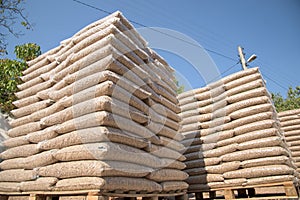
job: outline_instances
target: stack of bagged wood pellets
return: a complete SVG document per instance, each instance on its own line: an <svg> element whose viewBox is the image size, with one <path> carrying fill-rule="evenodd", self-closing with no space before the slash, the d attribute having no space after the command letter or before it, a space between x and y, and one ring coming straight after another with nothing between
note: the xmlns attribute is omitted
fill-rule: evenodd
<svg viewBox="0 0 300 200"><path fill-rule="evenodd" d="M252 68L227 76L216 82L210 84L205 87L188 91L179 95L179 100L181 108L182 126L180 131L185 137L182 143L187 147L185 152L187 169L185 171L190 175L188 179L189 187L189 192L198 191L208 191L212 189L227 187L234 187L295 180L295 167L290 158L290 153L283 138L282 131L279 127L277 116L270 97L258 68Z"/></svg>
<svg viewBox="0 0 300 200"><path fill-rule="evenodd" d="M297 167L297 172L300 172L300 109L293 109L295 110L291 110L280 112L278 114L282 128L286 140L289 145L289 149L290 149L292 154L292 158L293 158Z"/></svg>
<svg viewBox="0 0 300 200"><path fill-rule="evenodd" d="M182 153L184 147L180 142L184 137L178 133L180 118L178 114L180 110L176 96L176 84L174 83L173 70L159 55L149 48L144 40L119 11L84 28L69 39L62 42L60 46L27 63L29 67L21 78L24 83L18 86L20 91L15 94L20 99L13 103L18 108L12 111L16 119L11 122L12 129L7 132L10 138L3 143L8 149L1 154L3 161L0 165L0 191L12 192L23 191L65 191L99 189L112 192L116 191L155 192L184 191L189 186L184 181L188 176L183 170L186 166L182 161L186 160Z"/></svg>

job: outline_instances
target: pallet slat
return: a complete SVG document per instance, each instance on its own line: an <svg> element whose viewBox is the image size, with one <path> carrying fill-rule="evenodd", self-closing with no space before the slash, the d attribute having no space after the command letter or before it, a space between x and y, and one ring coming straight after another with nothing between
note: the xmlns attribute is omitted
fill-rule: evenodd
<svg viewBox="0 0 300 200"><path fill-rule="evenodd" d="M224 191L224 195L225 199L235 199L235 195L233 190L231 189L225 189Z"/></svg>
<svg viewBox="0 0 300 200"><path fill-rule="evenodd" d="M277 199L298 199L299 197L299 188L292 182L283 182L279 183L274 183L255 185L253 186L235 187L220 188L212 189L209 191L192 191L194 192L189 191L189 193L195 193L195 196L196 200L202 200L206 199L203 194L205 192L209 192L209 198L211 199L215 199L216 197L215 193L213 194L212 192L222 192L224 197L224 199L228 200L233 199L240 199L238 200L247 199L268 199L272 198ZM278 196L278 194L275 194L276 197L272 196L272 197L268 195L268 197L261 196L256 195L256 193L255 189L263 188L267 188L270 187L283 187L285 194L284 196ZM267 194L263 194L265 195L267 196ZM237 191L237 193L234 192Z"/></svg>
<svg viewBox="0 0 300 200"><path fill-rule="evenodd" d="M106 192L102 192L98 190L83 190L81 191L46 191L26 192L15 194L13 196L9 193L0 193L0 200L6 200L12 197L16 198L20 197L20 198L28 200L52 200L56 199L63 200L74 199L75 196L76 199L95 200L110 200L116 197L131 200L137 200L135 199L144 200L157 200L161 197L175 197L175 200L188 200L188 195L187 197L186 191L181 191L174 193L139 193L131 191L125 192L120 190L119 193L113 192L112 193Z"/></svg>
<svg viewBox="0 0 300 200"><path fill-rule="evenodd" d="M297 191L294 185L295 184L290 183L286 183L285 185L284 183L284 188L286 196L290 197L291 196L298 196Z"/></svg>

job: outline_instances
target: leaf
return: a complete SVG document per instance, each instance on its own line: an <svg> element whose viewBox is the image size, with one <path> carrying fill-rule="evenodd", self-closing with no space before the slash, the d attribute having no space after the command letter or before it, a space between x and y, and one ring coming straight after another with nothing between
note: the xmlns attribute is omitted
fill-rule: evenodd
<svg viewBox="0 0 300 200"><path fill-rule="evenodd" d="M296 86L294 90L292 87L289 87L288 91L287 92L287 96L285 99L279 94L273 94L272 92L272 99L278 113L279 112L289 110L296 109L300 108L300 86Z"/></svg>
<svg viewBox="0 0 300 200"><path fill-rule="evenodd" d="M21 81L18 77L22 75L23 70L27 69L28 65L24 62L35 58L41 54L40 48L38 45L31 43L30 43L22 45L16 46L15 51L17 58L21 59L21 61L16 60L4 59L0 59L0 110L3 111L8 112L14 108L14 105L11 103L17 99L15 95L13 94L18 91L17 85L21 83Z"/></svg>
<svg viewBox="0 0 300 200"><path fill-rule="evenodd" d="M36 44L32 43L26 43L28 44L19 45L15 47L15 51L14 51L18 59L20 59L24 61L28 61L33 59L37 57L41 54L40 46Z"/></svg>
<svg viewBox="0 0 300 200"><path fill-rule="evenodd" d="M24 21L22 21L21 24L22 25L25 27L29 26L28 25L28 23Z"/></svg>

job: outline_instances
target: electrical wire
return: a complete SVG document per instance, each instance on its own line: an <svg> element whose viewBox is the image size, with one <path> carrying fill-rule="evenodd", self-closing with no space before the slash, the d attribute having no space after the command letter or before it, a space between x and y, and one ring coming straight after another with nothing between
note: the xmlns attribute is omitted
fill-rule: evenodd
<svg viewBox="0 0 300 200"><path fill-rule="evenodd" d="M239 62L237 62L237 63L233 65L226 70L220 73L222 74L219 75L223 75L232 69L239 64L241 63Z"/></svg>
<svg viewBox="0 0 300 200"><path fill-rule="evenodd" d="M271 81L278 86L287 91L288 89L288 88L282 85L268 76L265 74L262 75L267 78L267 79Z"/></svg>
<svg viewBox="0 0 300 200"><path fill-rule="evenodd" d="M236 54L232 52L233 48L231 47L236 45L236 44L232 42L231 44L229 40L221 40L222 36L211 31L207 29L201 25L197 25L190 23L189 23L181 17L177 17L177 15L173 15L171 16L167 14L170 12L164 12L166 11L161 8L163 7L158 6L157 1L154 2L144 1L139 2L139 7L137 6L136 2L132 1L130 1L131 3L130 7L133 7L137 10L133 11L136 13L140 13L140 16L143 16L144 13L139 12L141 5L144 7L148 8L148 10L151 10L151 14L157 16L151 20L156 20L156 22L161 23L161 19L165 19L162 21L164 22L164 26L169 26L176 27L180 26L180 29L185 31L187 33L195 38L197 38L198 43L199 42L201 41L202 46L208 49L218 49L222 43L226 48L227 50L222 52L230 52L230 55Z"/></svg>
<svg viewBox="0 0 300 200"><path fill-rule="evenodd" d="M139 26L148 28L154 31L167 36L174 39L181 41L188 44L205 50L218 56L225 58L229 60L236 61L236 59L232 58L214 50L207 48L205 48L199 45L197 45L193 43L183 39L169 34L153 28L147 26L139 22L132 20L128 19L130 22ZM83 2L78 0L71 0L77 3L91 8L102 12L106 14L111 14L113 13L108 11L97 7ZM287 90L287 88L264 73L263 76L281 88ZM219 76L222 75L234 68L239 62L236 63L221 73L221 74L210 81L211 82L221 77Z"/></svg>
<svg viewBox="0 0 300 200"><path fill-rule="evenodd" d="M257 64L261 66L260 69L266 71L267 71L268 75L269 75L268 77L272 76L273 77L272 81L269 77L270 80L278 86L282 88L283 85L278 82L279 78L281 79L281 83L284 83L286 85L295 85L299 84L289 78L289 77L286 73L282 72L280 74L276 73L273 69L274 69L269 63L265 62L260 59L260 60L257 61ZM277 81L274 80L274 77L278 77L276 79ZM253 67L252 65L251 67Z"/></svg>
<svg viewBox="0 0 300 200"><path fill-rule="evenodd" d="M154 31L172 38L175 39L179 40L188 44L196 47L199 48L203 49L209 52L224 58L234 61L236 61L236 59L230 57L218 52L217 51L202 47L203 46L198 45L183 39L169 34L147 26L139 22L128 19L128 21L139 26L148 28ZM78 0L71 0L75 2L83 5L89 7L107 14L111 14L113 13L100 8L94 6L83 2Z"/></svg>
<svg viewBox="0 0 300 200"><path fill-rule="evenodd" d="M150 10L154 12L151 12L157 16L162 17L163 17L165 22L167 20L167 24L171 24L176 27L179 23L181 28L184 28L194 36L196 36L196 38L203 38L203 41L200 42L206 44L202 46L211 46L210 49L216 49L211 43L216 44L218 48L219 48L222 43L224 47L231 47L225 52L229 52L233 53L233 49L232 46L236 46L236 43L228 39L224 40L224 35L221 34L217 32L214 32L208 29L204 26L203 25L199 25L195 26L194 24L190 23L189 23L181 17L177 17L173 15L172 16L168 16L164 9L162 9L162 7L155 4L157 2L146 1L142 1L138 4L144 4L144 7L148 8ZM135 4L134 3L131 6L137 5ZM211 42L206 42L209 40Z"/></svg>
<svg viewBox="0 0 300 200"><path fill-rule="evenodd" d="M257 61L258 65L263 66L263 68L261 68L268 72L268 74L272 76L273 77L277 77L281 79L282 81L283 82L288 85L296 85L300 83L295 82L295 80L290 79L287 74L284 73L284 71L280 73L275 73L277 72L271 69L274 69L271 65L266 63L266 62Z"/></svg>
<svg viewBox="0 0 300 200"><path fill-rule="evenodd" d="M72 0L75 2L83 5L94 9L102 12L108 14L112 14L112 13L100 8L94 6L83 2L78 0Z"/></svg>
<svg viewBox="0 0 300 200"><path fill-rule="evenodd" d="M277 81L276 81L269 76L265 74L267 73L265 73L261 72L264 78L265 77L266 78L281 88L285 90L288 90L288 88L284 86ZM252 67L254 66L250 65L248 66Z"/></svg>
<svg viewBox="0 0 300 200"><path fill-rule="evenodd" d="M209 81L207 82L210 83L219 79L222 78L222 74L223 75L231 70L239 64L241 62L238 62L233 65L229 67L229 68L222 72L217 76ZM205 86L204 84L203 88Z"/></svg>

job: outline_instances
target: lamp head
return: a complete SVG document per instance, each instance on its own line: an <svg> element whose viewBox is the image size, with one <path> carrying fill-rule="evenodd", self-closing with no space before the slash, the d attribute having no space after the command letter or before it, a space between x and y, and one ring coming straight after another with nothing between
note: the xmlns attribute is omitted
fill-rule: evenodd
<svg viewBox="0 0 300 200"><path fill-rule="evenodd" d="M256 59L258 57L254 54L252 55L248 58L247 63L249 63Z"/></svg>

